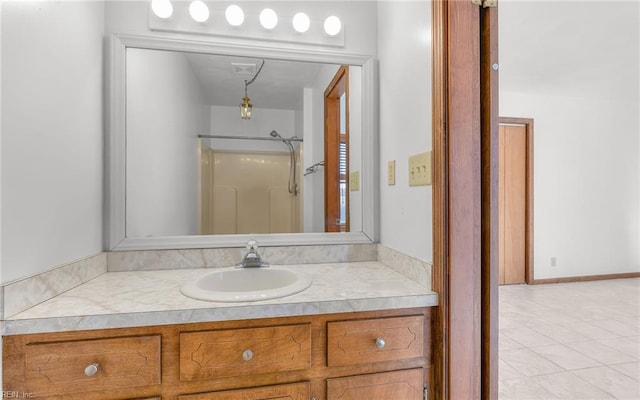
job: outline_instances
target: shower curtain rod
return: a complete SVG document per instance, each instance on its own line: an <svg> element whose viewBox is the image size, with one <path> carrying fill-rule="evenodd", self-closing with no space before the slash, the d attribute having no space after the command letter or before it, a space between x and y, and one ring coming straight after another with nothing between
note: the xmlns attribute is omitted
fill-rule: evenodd
<svg viewBox="0 0 640 400"><path fill-rule="evenodd" d="M283 138L267 137L245 136L238 136L216 135L207 135L199 134L197 138L218 139L229 139L252 140L259 140L276 141L280 142L284 140L292 142L303 142L303 138Z"/></svg>

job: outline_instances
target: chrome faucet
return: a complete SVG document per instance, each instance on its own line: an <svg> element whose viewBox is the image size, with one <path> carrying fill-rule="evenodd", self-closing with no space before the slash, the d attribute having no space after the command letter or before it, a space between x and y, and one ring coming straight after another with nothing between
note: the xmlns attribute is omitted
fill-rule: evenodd
<svg viewBox="0 0 640 400"><path fill-rule="evenodd" d="M269 263L263 261L258 253L258 248L256 240L249 240L245 245L247 252L244 257L241 263L235 267L242 268L267 267L269 266Z"/></svg>

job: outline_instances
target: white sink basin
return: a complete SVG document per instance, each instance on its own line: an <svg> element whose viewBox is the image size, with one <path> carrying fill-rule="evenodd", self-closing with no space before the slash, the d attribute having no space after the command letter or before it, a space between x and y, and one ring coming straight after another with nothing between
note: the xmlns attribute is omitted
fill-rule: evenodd
<svg viewBox="0 0 640 400"><path fill-rule="evenodd" d="M302 273L269 267L267 268L234 268L221 270L208 273L194 281L189 282L180 289L183 294L194 299L221 302L240 302L264 300L288 296L302 291L308 288L312 283L311 278Z"/></svg>

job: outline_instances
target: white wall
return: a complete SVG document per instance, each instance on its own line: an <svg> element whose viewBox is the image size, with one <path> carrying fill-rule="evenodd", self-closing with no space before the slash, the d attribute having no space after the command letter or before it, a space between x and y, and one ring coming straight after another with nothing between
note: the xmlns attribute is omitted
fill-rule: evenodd
<svg viewBox="0 0 640 400"><path fill-rule="evenodd" d="M408 156L430 150L432 146L431 119L431 4L426 1L383 1L378 4L378 49L380 84L380 130L381 244L427 262L432 262L432 186L408 187ZM394 159L396 163L396 186L387 186L387 162Z"/></svg>
<svg viewBox="0 0 640 400"><path fill-rule="evenodd" d="M535 279L640 272L640 74L640 6L638 2L614 1L582 2L578 8L574 2L505 1L500 8L500 116L534 118L533 238ZM550 267L552 257L557 258L557 267Z"/></svg>
<svg viewBox="0 0 640 400"><path fill-rule="evenodd" d="M322 160L314 159L314 144L312 140L308 140L303 146L302 151L302 157L304 161L302 168L301 186L303 198L303 211L302 232L314 232L314 211L318 200L318 196L313 196L313 183L316 176L323 173L322 169L319 169L314 173L304 176L306 168ZM311 137L314 125L313 118L314 103L313 88L303 88L303 101L302 130L307 137Z"/></svg>
<svg viewBox="0 0 640 400"><path fill-rule="evenodd" d="M275 129L283 138L289 138L295 135L302 138L302 133L295 133L295 118L296 112L292 110L267 109L254 105L251 119L247 120L240 118L239 106L211 106L211 114L210 131L212 135L235 136L245 136L271 138L270 132ZM279 141L258 141L211 139L211 147L217 150L243 150L288 152L287 146Z"/></svg>
<svg viewBox="0 0 640 400"><path fill-rule="evenodd" d="M210 110L201 87L184 55L176 52L152 51L141 49L127 49L127 92L126 96L127 108L127 211L126 232L128 237L166 236L196 234L198 230L198 134L209 132Z"/></svg>
<svg viewBox="0 0 640 400"><path fill-rule="evenodd" d="M500 114L504 116L534 118L534 124L534 269L535 279L631 272L640 272L640 187L639 183L640 167L639 137L640 127L637 102L622 102L599 96L577 97L501 91ZM550 257L557 257L557 267L550 267Z"/></svg>
<svg viewBox="0 0 640 400"><path fill-rule="evenodd" d="M102 109L104 2L0 2L2 9L2 111L1 199L2 229L2 283L39 273L61 264L92 255L102 251L103 153Z"/></svg>

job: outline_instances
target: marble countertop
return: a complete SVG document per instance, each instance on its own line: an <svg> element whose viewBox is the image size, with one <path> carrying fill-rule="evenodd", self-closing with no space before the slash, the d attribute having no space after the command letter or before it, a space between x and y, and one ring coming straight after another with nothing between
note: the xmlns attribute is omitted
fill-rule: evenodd
<svg viewBox="0 0 640 400"><path fill-rule="evenodd" d="M276 266L280 268L303 271L313 279L312 286L300 293L278 299L238 303L224 303L195 300L185 296L180 291L180 287L186 282L209 272L214 269L190 269L124 272L109 272L9 318L2 323L2 335L129 327L273 317L293 316L434 306L437 305L437 295L429 290L378 262L353 262L347 263Z"/></svg>

